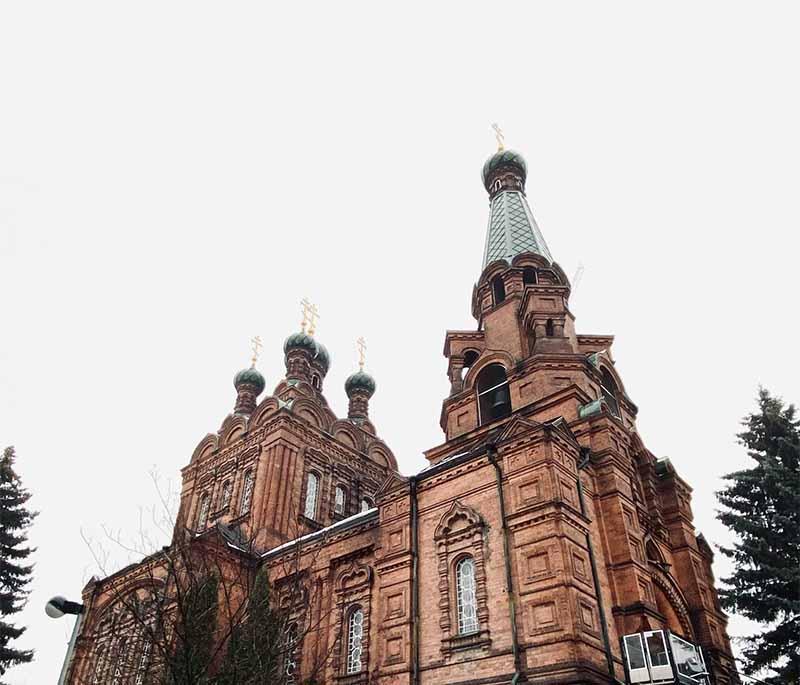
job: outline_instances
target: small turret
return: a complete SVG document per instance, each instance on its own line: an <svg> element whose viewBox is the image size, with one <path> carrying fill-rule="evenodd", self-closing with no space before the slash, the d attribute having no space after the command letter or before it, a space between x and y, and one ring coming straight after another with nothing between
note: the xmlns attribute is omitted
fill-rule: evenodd
<svg viewBox="0 0 800 685"><path fill-rule="evenodd" d="M284 343L284 348L287 379L307 381L318 391L322 391L322 383L330 367L331 359L327 348L313 337L318 312L315 306L303 299L303 320L301 324L301 331L290 335Z"/></svg>
<svg viewBox="0 0 800 685"><path fill-rule="evenodd" d="M239 371L234 378L234 386L237 392L237 398L234 413L239 414L248 415L252 414L257 405L257 398L265 387L265 380L261 373L255 368L259 351L262 344L260 338L257 336L252 339L253 351L253 356L251 362L251 367Z"/></svg>
<svg viewBox="0 0 800 685"><path fill-rule="evenodd" d="M368 403L376 389L376 383L373 377L364 371L366 343L363 338L358 338L357 345L359 352L359 370L350 375L345 382L345 391L349 399L348 418L352 420L368 420Z"/></svg>

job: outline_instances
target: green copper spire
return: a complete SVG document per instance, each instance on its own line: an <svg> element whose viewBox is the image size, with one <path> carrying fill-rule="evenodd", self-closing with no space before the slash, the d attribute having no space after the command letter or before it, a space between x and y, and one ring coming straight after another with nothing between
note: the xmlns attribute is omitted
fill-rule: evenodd
<svg viewBox="0 0 800 685"><path fill-rule="evenodd" d="M483 262L483 269L491 262L502 259L510 263L514 256L524 252L535 252L552 262L552 257L527 202L524 191L527 169L525 161L520 154L511 150L501 149L491 157L484 165L482 174L484 185L490 196L491 204Z"/></svg>

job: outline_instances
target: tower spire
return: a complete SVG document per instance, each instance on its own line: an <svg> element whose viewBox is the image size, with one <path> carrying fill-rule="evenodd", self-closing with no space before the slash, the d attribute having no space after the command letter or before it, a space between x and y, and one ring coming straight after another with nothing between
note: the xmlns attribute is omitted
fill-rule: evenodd
<svg viewBox="0 0 800 685"><path fill-rule="evenodd" d="M527 175L527 165L522 155L504 147L504 136L498 126L494 124L499 150L484 163L482 174L484 186L489 194L491 205L482 267L502 258L509 263L515 256L523 252L533 252L546 258L549 262L553 261L543 236L533 216L525 195L525 183Z"/></svg>

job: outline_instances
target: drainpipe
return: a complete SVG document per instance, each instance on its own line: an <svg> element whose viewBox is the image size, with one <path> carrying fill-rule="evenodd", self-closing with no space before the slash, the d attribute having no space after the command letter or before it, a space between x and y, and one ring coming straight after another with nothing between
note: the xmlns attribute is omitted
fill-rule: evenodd
<svg viewBox="0 0 800 685"><path fill-rule="evenodd" d="M510 685L515 685L526 680L525 676L522 670L516 620L516 606L513 585L509 546L509 536L502 483L502 472L497 457L495 444L488 444L487 449L488 458L495 469L503 537L504 560L512 639L512 649L515 672Z"/></svg>
<svg viewBox="0 0 800 685"><path fill-rule="evenodd" d="M410 512L412 571L412 594L411 598L412 608L412 685L419 685L420 681L419 658L419 597L418 564L419 555L418 550L418 511L417 488L418 482L415 476L410 476L410 485L411 503Z"/></svg>
<svg viewBox="0 0 800 685"><path fill-rule="evenodd" d="M614 683L619 682L616 677L613 658L607 626L603 599L597 569L596 560L590 535L587 531L586 536L586 543L588 551L594 587L597 598L604 647L609 675ZM591 451L587 448L581 448L582 458L578 464L578 472L586 467L590 461ZM586 510L582 485L579 473L577 483L581 513L586 517Z"/></svg>

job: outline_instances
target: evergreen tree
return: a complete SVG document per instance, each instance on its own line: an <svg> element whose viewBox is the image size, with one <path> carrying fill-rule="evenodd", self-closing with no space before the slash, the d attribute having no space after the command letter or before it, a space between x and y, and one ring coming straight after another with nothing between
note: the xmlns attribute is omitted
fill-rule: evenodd
<svg viewBox="0 0 800 685"><path fill-rule="evenodd" d="M28 510L25 506L31 495L24 489L13 467L15 458L14 447L7 447L0 459L0 676L4 675L11 666L32 661L33 650L18 650L8 644L22 635L25 629L6 622L5 618L22 610L28 594L27 587L31 579L32 565L23 564L33 550L26 546L28 528L36 514Z"/></svg>
<svg viewBox="0 0 800 685"><path fill-rule="evenodd" d="M212 668L214 641L217 628L218 596L218 580L215 575L209 574L201 578L195 579L188 587L177 602L179 615L176 627L175 651L169 658L169 664L164 673L165 685L202 685L215 682L210 674Z"/></svg>
<svg viewBox="0 0 800 685"><path fill-rule="evenodd" d="M292 657L291 651L294 646L287 643L286 621L280 612L274 609L271 602L270 585L266 571L262 571L257 574L249 599L246 618L232 632L224 665L219 681L221 685L266 685L281 682L285 674L285 666Z"/></svg>
<svg viewBox="0 0 800 685"><path fill-rule="evenodd" d="M734 561L734 573L722 581L727 587L720 592L723 607L766 625L761 633L744 638L745 673L752 674L769 667L776 672L778 683L800 683L800 425L793 405L785 407L781 400L759 389L759 410L744 419L745 431L739 434L739 440L755 463L754 467L725 475L729 485L716 495L724 508L717 517L737 535L733 548L721 548L722 553Z"/></svg>

